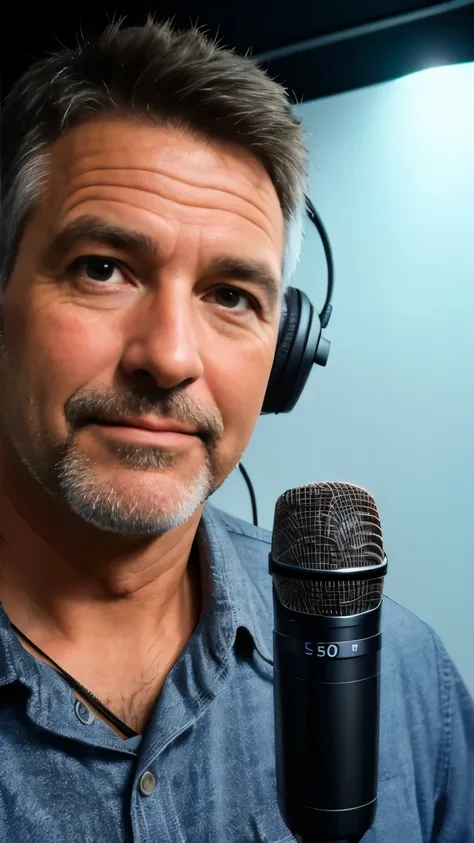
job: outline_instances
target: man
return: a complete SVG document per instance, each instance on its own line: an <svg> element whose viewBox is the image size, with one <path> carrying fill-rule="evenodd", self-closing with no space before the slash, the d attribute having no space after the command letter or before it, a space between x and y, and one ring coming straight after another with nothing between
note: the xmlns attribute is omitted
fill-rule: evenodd
<svg viewBox="0 0 474 843"><path fill-rule="evenodd" d="M12 92L3 115L2 284L0 534L0 836L2 843L166 841L228 843L292 841L278 811L275 792L271 641L271 583L267 572L268 534L204 504L238 462L260 412L277 342L284 269L292 262L285 249L298 222L305 181L306 158L303 133L282 89L248 60L218 48L197 31L182 34L150 22L139 29L110 28L95 42L64 51L32 67ZM466 690L434 632L396 604L385 599L379 809L366 843L469 843L474 840L474 710Z"/></svg>

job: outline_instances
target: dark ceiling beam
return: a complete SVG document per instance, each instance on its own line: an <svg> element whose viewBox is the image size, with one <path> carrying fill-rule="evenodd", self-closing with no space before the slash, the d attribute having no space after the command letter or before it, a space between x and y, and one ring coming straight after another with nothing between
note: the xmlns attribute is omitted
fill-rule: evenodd
<svg viewBox="0 0 474 843"><path fill-rule="evenodd" d="M288 44L283 47L258 53L253 57L260 61L270 61L310 49L315 49L371 34L435 16L473 5L473 0L447 0L447 2L440 3L401 14L391 16L349 27L330 33L306 39L295 44Z"/></svg>
<svg viewBox="0 0 474 843"><path fill-rule="evenodd" d="M288 87L294 100L299 102L397 78L432 65L460 63L474 60L474 0L452 0L446 2L311 38L276 49L260 53L254 56L271 74Z"/></svg>

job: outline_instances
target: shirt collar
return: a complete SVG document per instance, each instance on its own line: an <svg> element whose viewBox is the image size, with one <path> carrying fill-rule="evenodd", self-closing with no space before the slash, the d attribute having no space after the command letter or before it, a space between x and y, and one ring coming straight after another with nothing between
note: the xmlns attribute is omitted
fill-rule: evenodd
<svg viewBox="0 0 474 843"><path fill-rule="evenodd" d="M233 535L228 530L224 521L217 510L208 503L203 512L198 532L198 544L201 560L205 565L203 569L208 571L211 594L211 601L209 617L211 636L219 651L229 650L235 642L238 629L242 627L249 632L260 655L267 661L272 663L271 645L272 633L271 594L270 576L268 576L268 592L266 596L258 586L261 576L260 572L255 571L255 577L251 578Z"/></svg>

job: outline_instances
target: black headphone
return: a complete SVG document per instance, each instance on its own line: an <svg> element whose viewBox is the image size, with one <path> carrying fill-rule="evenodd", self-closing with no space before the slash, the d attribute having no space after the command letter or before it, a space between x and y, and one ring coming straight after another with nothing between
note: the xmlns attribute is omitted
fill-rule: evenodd
<svg viewBox="0 0 474 843"><path fill-rule="evenodd" d="M319 314L305 293L296 288L290 287L286 290L274 360L262 409L263 414L276 413L286 413L292 410L300 397L314 364L326 366L331 343L322 336L322 330L326 328L331 317L334 276L332 253L327 233L310 199L305 197L306 212L317 229L322 241L326 259L328 272L326 300Z"/></svg>

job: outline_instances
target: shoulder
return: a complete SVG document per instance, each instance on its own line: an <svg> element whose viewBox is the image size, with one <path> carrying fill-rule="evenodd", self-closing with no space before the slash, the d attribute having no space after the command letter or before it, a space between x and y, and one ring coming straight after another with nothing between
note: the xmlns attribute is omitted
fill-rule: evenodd
<svg viewBox="0 0 474 843"><path fill-rule="evenodd" d="M447 703L444 686L445 651L437 634L432 627L410 611L384 594L382 613L382 675L385 679L384 686L388 702L398 700L406 710L410 710L410 717L422 724L429 715L433 715L433 722L442 723Z"/></svg>
<svg viewBox="0 0 474 843"><path fill-rule="evenodd" d="M404 688L416 686L420 695L424 689L428 699L434 702L433 692L436 687L442 690L445 676L447 654L437 633L432 627L415 614L385 594L383 603L382 618L383 652L385 667L392 675L397 675Z"/></svg>

